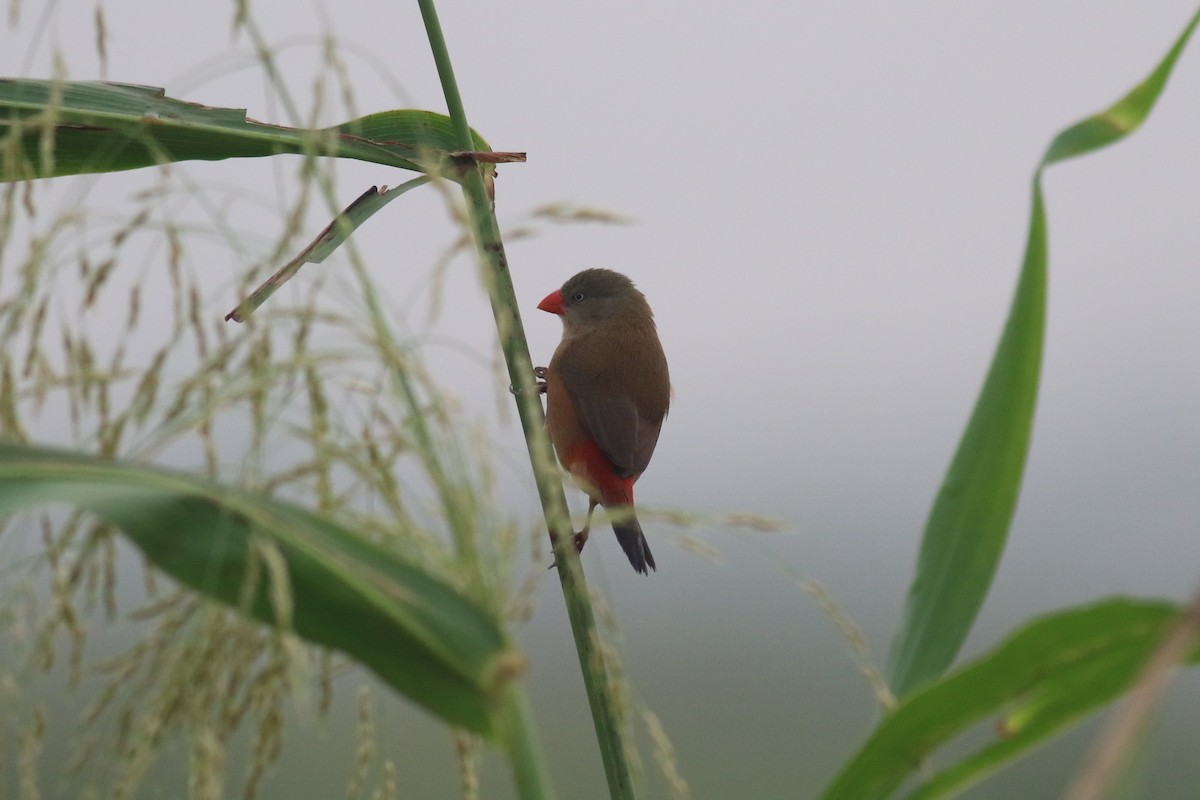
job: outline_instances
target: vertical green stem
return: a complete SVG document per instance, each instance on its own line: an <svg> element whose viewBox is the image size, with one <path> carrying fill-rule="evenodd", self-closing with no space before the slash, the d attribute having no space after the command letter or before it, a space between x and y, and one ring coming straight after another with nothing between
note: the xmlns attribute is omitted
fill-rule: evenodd
<svg viewBox="0 0 1200 800"><path fill-rule="evenodd" d="M511 383L516 392L518 410L553 547L559 577L574 637L610 792L613 799L632 800L635 795L624 736L625 730L618 715L612 683L603 653L586 582L574 546L566 500L544 424L544 414L536 388L529 351L494 209L480 168L469 169L461 181L481 267L481 273L489 295ZM462 151L476 149L459 92L433 0L418 0L450 115Z"/></svg>
<svg viewBox="0 0 1200 800"><path fill-rule="evenodd" d="M549 800L555 796L544 756L541 750L534 719L529 706L528 700L520 686L514 684L508 689L507 706L504 713L504 737L519 797L525 799Z"/></svg>

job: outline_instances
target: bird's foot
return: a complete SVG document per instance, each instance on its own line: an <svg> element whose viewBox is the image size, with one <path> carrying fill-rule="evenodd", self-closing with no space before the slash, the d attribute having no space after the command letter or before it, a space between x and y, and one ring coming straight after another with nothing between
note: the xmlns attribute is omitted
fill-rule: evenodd
<svg viewBox="0 0 1200 800"><path fill-rule="evenodd" d="M535 367L532 372L537 380L534 385L533 392L538 395L547 393L547 385L545 380L548 370L544 367ZM510 384L509 389L510 393L516 395L520 392L514 386Z"/></svg>
<svg viewBox="0 0 1200 800"><path fill-rule="evenodd" d="M573 534L573 541L577 554L581 554L589 534L589 526L582 530ZM556 563L551 563L547 569L553 569L556 567Z"/></svg>

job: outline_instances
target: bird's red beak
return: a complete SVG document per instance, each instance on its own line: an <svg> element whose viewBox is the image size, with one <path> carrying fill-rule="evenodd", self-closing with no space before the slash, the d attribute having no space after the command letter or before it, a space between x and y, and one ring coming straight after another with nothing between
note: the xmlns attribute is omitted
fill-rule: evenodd
<svg viewBox="0 0 1200 800"><path fill-rule="evenodd" d="M565 314L565 307L563 298L560 290L557 290L546 296L536 307L541 310L561 316Z"/></svg>

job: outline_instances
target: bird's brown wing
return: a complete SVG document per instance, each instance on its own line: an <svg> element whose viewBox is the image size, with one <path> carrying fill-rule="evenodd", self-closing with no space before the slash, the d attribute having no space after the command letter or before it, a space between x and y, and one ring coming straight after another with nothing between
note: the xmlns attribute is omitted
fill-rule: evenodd
<svg viewBox="0 0 1200 800"><path fill-rule="evenodd" d="M614 347L607 350L612 356L597 358L591 350L591 357L575 357L575 352L558 360L556 365L580 423L623 478L644 472L654 451L669 401L669 385L662 386L662 391L654 391L650 380L646 379L647 368L653 366L665 375L665 360L655 339L652 347ZM613 391L612 387L625 387L628 391Z"/></svg>
<svg viewBox="0 0 1200 800"><path fill-rule="evenodd" d="M634 400L629 397L597 394L593 392L581 393L571 391L571 381L564 376L564 380L581 424L613 465L618 475L625 477L637 475L644 471L655 449L662 421L652 421L639 414Z"/></svg>

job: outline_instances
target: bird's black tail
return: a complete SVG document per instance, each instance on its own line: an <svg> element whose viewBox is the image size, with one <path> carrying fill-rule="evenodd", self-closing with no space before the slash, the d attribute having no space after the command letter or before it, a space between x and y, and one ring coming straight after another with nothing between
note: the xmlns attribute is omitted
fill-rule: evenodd
<svg viewBox="0 0 1200 800"><path fill-rule="evenodd" d="M656 570L656 565L652 554L643 533L639 522L634 514L632 506L614 508L610 513L618 519L613 524L614 531L619 542L635 570L640 573L647 574L649 570Z"/></svg>

